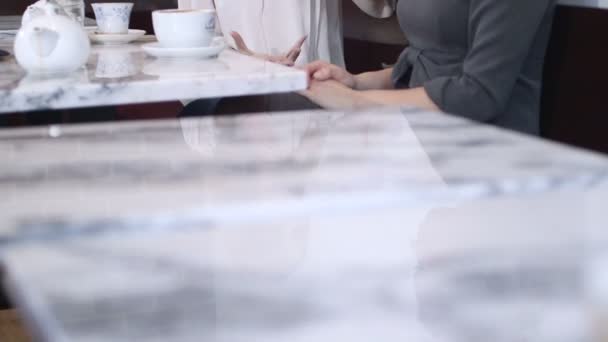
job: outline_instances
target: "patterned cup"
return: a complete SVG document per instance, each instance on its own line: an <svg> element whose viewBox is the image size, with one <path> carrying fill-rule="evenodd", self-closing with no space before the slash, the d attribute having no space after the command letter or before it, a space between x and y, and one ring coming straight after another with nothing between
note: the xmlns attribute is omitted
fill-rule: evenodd
<svg viewBox="0 0 608 342"><path fill-rule="evenodd" d="M106 34L124 34L128 33L131 12L133 7L133 3L93 3L92 5L96 19L99 33Z"/></svg>

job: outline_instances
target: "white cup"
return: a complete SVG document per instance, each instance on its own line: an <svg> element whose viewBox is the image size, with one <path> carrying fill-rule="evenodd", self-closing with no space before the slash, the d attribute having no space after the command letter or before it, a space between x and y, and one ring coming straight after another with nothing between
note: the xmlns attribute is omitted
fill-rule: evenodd
<svg viewBox="0 0 608 342"><path fill-rule="evenodd" d="M211 9L177 10L157 10L152 13L154 31L159 42L163 47L172 48L182 48L205 47L211 45L215 36L216 20L216 11Z"/></svg>
<svg viewBox="0 0 608 342"><path fill-rule="evenodd" d="M133 3L93 3L92 6L94 11L99 32L105 34L124 34L128 33L131 13L133 7Z"/></svg>
<svg viewBox="0 0 608 342"><path fill-rule="evenodd" d="M214 5L213 0L178 0L178 8L181 9L213 9Z"/></svg>

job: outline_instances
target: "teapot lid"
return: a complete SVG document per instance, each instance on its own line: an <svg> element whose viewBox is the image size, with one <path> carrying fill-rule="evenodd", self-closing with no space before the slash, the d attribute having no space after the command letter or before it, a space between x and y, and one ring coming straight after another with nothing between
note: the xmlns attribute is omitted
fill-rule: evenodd
<svg viewBox="0 0 608 342"><path fill-rule="evenodd" d="M67 14L62 6L55 0L39 0L30 7L37 8L44 10L44 13L48 15L67 15Z"/></svg>

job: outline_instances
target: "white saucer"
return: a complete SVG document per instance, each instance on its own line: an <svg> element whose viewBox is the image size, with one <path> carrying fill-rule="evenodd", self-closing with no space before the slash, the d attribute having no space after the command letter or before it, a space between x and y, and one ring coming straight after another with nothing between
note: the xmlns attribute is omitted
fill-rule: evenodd
<svg viewBox="0 0 608 342"><path fill-rule="evenodd" d="M222 38L214 40L211 46L206 47L184 48L170 48L164 47L158 43L150 43L142 45L143 50L150 55L155 57L186 58L213 58L218 56L225 48L225 44Z"/></svg>
<svg viewBox="0 0 608 342"><path fill-rule="evenodd" d="M132 42L146 34L146 31L142 30L134 30L130 29L127 34L105 34L94 31L89 31L88 33L90 38L92 42L102 44L111 45L126 44Z"/></svg>

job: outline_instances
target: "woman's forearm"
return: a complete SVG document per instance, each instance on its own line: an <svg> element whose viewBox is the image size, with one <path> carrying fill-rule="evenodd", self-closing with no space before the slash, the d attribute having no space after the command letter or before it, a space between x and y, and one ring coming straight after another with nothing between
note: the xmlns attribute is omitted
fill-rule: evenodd
<svg viewBox="0 0 608 342"><path fill-rule="evenodd" d="M391 89L395 89L391 80L392 70L394 69L391 68L383 70L363 73L355 76L355 90L368 90Z"/></svg>
<svg viewBox="0 0 608 342"><path fill-rule="evenodd" d="M371 102L382 105L404 105L417 107L432 110L441 110L431 99L424 88L420 87L418 88L395 90L371 90L358 92L359 95Z"/></svg>

